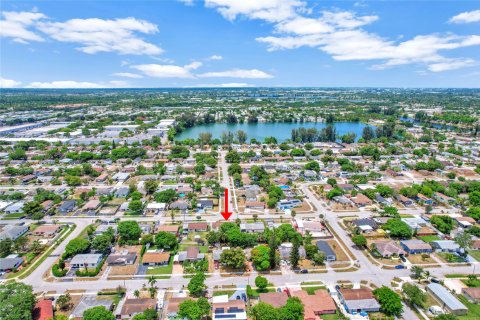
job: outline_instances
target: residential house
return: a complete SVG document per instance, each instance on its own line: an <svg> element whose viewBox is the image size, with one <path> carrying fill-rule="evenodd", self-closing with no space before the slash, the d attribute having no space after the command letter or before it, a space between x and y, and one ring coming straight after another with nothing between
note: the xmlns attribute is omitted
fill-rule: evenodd
<svg viewBox="0 0 480 320"><path fill-rule="evenodd" d="M161 213L165 211L167 206L167 204L165 203L151 202L147 204L144 214L152 214L156 215Z"/></svg>
<svg viewBox="0 0 480 320"><path fill-rule="evenodd" d="M209 199L200 199L199 201L198 199L197 206L198 208L204 210L212 210L214 206L214 204L213 200Z"/></svg>
<svg viewBox="0 0 480 320"><path fill-rule="evenodd" d="M195 261L204 259L205 255L202 253L200 253L199 248L196 246L188 246L185 251L181 251L178 253L178 257L177 261L179 262L190 261Z"/></svg>
<svg viewBox="0 0 480 320"><path fill-rule="evenodd" d="M208 226L207 222L191 222L183 225L183 229L184 233L193 232L205 232L208 230Z"/></svg>
<svg viewBox="0 0 480 320"><path fill-rule="evenodd" d="M171 233L177 236L179 235L179 226L177 225L157 225L156 228L156 233L162 232L166 232Z"/></svg>
<svg viewBox="0 0 480 320"><path fill-rule="evenodd" d="M260 233L264 232L265 228L265 226L263 222L259 222L247 223L242 222L241 224L240 222L240 229L242 232L253 233Z"/></svg>
<svg viewBox="0 0 480 320"><path fill-rule="evenodd" d="M4 211L6 214L10 214L21 213L23 212L23 207L25 203L21 201L12 204L5 208L4 207Z"/></svg>
<svg viewBox="0 0 480 320"><path fill-rule="evenodd" d="M99 298L95 295L83 295L80 301L73 311L70 316L70 319L83 319L83 314L85 310L90 309L94 307L102 306L106 308L108 310L112 310L113 306L113 300L109 299L101 299Z"/></svg>
<svg viewBox="0 0 480 320"><path fill-rule="evenodd" d="M403 205L407 207L411 206L413 205L413 201L410 199L400 194L398 194L395 196L398 201Z"/></svg>
<svg viewBox="0 0 480 320"><path fill-rule="evenodd" d="M437 252L459 253L461 250L460 246L454 241L452 240L437 240L430 242L430 244L434 249Z"/></svg>
<svg viewBox="0 0 480 320"><path fill-rule="evenodd" d="M12 225L7 225L1 230L0 235L0 240L3 240L8 238L12 240L15 240L27 233L29 229L29 227L24 225L20 226Z"/></svg>
<svg viewBox="0 0 480 320"><path fill-rule="evenodd" d="M282 291L280 292L276 292L260 293L259 296L259 301L262 302L266 303L276 308L278 308L282 307L287 303L288 297L287 293Z"/></svg>
<svg viewBox="0 0 480 320"><path fill-rule="evenodd" d="M120 314L120 319L130 319L137 314L143 313L146 309L150 309L157 310L157 300L149 298L127 298L124 302Z"/></svg>
<svg viewBox="0 0 480 320"><path fill-rule="evenodd" d="M69 263L71 268L76 269L86 268L90 269L94 269L98 267L99 266L102 259L102 255L100 254L92 254L88 253L90 254L78 254L73 257Z"/></svg>
<svg viewBox="0 0 480 320"><path fill-rule="evenodd" d="M15 256L16 257L12 257L0 258L0 272L5 272L10 271L16 269L22 265L23 263L23 259L19 257Z"/></svg>
<svg viewBox="0 0 480 320"><path fill-rule="evenodd" d="M293 244L289 242L285 242L287 243L282 243L278 248L280 255L280 257L282 260L289 261L291 252L293 247ZM305 250L303 246L300 246L298 252L299 250L299 255L300 259L304 259L306 258L306 254Z"/></svg>
<svg viewBox="0 0 480 320"><path fill-rule="evenodd" d="M330 262L336 260L336 255L335 253L328 243L328 242L322 240L318 240L316 243L317 248L322 252L325 254L325 259Z"/></svg>
<svg viewBox="0 0 480 320"><path fill-rule="evenodd" d="M59 231L61 227L60 225L39 225L33 232L32 230L32 234L39 236L49 237L50 238L55 236Z"/></svg>
<svg viewBox="0 0 480 320"><path fill-rule="evenodd" d="M51 300L45 300L44 299L37 301L37 302L34 307L32 314L32 319L35 320L50 320L54 318L53 308L53 304Z"/></svg>
<svg viewBox="0 0 480 320"><path fill-rule="evenodd" d="M131 265L135 263L137 256L138 255L134 252L127 252L123 253L113 253L109 255L106 261L108 266L118 266Z"/></svg>
<svg viewBox="0 0 480 320"><path fill-rule="evenodd" d="M259 210L264 210L265 208L265 203L260 201L248 201L246 202L245 203L245 207L246 209Z"/></svg>
<svg viewBox="0 0 480 320"><path fill-rule="evenodd" d="M128 186L124 186L119 188L114 192L115 197L119 198L123 198L127 197L130 191Z"/></svg>
<svg viewBox="0 0 480 320"><path fill-rule="evenodd" d="M145 266L159 266L166 265L169 263L170 257L170 253L168 252L145 252L142 258L142 264Z"/></svg>
<svg viewBox="0 0 480 320"><path fill-rule="evenodd" d="M352 225L359 229L361 233L369 233L378 229L378 225L373 219L367 218L362 218L364 219L359 219L352 221Z"/></svg>
<svg viewBox="0 0 480 320"><path fill-rule="evenodd" d="M437 192L436 191L433 195L433 197L436 201L440 203L449 204L451 205L455 203L456 202L454 198L447 196L444 194Z"/></svg>
<svg viewBox="0 0 480 320"><path fill-rule="evenodd" d="M93 200L89 200L82 208L82 211L85 212L93 213L97 211L101 205L101 203L100 201L96 199L91 199Z"/></svg>
<svg viewBox="0 0 480 320"><path fill-rule="evenodd" d="M433 204L433 200L420 193L418 193L416 197L416 200L420 203L424 205L431 205Z"/></svg>
<svg viewBox="0 0 480 320"><path fill-rule="evenodd" d="M402 256L406 255L406 251L401 248L395 241L388 240L386 241L377 241L373 243L372 244L374 248L382 257L386 258L394 256Z"/></svg>
<svg viewBox="0 0 480 320"><path fill-rule="evenodd" d="M471 288L462 288L462 295L467 298L470 302L477 304L480 302L480 288L478 287L473 287Z"/></svg>
<svg viewBox="0 0 480 320"><path fill-rule="evenodd" d="M66 214L75 210L77 206L77 204L75 200L66 200L57 208L58 212L62 214Z"/></svg>
<svg viewBox="0 0 480 320"><path fill-rule="evenodd" d="M338 289L339 299L348 313L373 312L378 312L380 309L380 305L374 296L372 290L368 288L349 289L343 288Z"/></svg>
<svg viewBox="0 0 480 320"><path fill-rule="evenodd" d="M247 320L246 306L244 300L231 300L227 302L215 303L212 304L212 320Z"/></svg>
<svg viewBox="0 0 480 320"><path fill-rule="evenodd" d="M400 242L400 244L403 249L410 254L411 254L432 253L433 251L432 247L427 243L421 240L414 239L410 240L404 240Z"/></svg>
<svg viewBox="0 0 480 320"><path fill-rule="evenodd" d="M277 203L277 207L281 210L294 209L292 208L298 207L302 205L302 201L298 199L292 199L288 200L286 199L282 199Z"/></svg>
<svg viewBox="0 0 480 320"><path fill-rule="evenodd" d="M334 301L330 295L326 290L317 290L311 295L303 290L298 290L290 292L291 296L299 298L304 306L304 320L314 320L321 319L321 315L328 314L335 314L337 309Z"/></svg>
<svg viewBox="0 0 480 320"><path fill-rule="evenodd" d="M351 199L356 206L359 207L371 206L372 204L372 200L360 193L353 197Z"/></svg>
<svg viewBox="0 0 480 320"><path fill-rule="evenodd" d="M468 308L457 299L453 294L448 291L445 287L438 283L431 283L426 286L427 292L431 293L434 298L443 306L445 312L454 314L458 316L467 314Z"/></svg>

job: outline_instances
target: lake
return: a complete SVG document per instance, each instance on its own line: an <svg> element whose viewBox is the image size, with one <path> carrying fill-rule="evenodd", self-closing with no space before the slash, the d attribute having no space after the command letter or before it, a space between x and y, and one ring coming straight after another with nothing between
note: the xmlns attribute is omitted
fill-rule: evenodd
<svg viewBox="0 0 480 320"><path fill-rule="evenodd" d="M307 128L315 128L319 130L328 126L328 124L323 122L315 122L293 123L282 122L280 123L240 123L234 124L218 123L198 125L187 129L179 134L175 138L176 140L191 139L197 139L202 132L210 132L213 138L221 138L221 134L228 131L235 132L239 130L245 131L249 142L253 137L259 141L263 141L266 137L273 136L280 142L284 141L291 138L291 130L293 129L302 127ZM367 124L356 122L336 122L332 124L336 129L337 137L347 133L354 133L357 135L357 139L361 137L363 129Z"/></svg>

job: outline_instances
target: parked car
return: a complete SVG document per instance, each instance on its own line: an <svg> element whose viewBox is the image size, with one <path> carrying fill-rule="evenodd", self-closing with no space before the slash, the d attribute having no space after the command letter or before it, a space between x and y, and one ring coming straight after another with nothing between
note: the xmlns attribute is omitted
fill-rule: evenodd
<svg viewBox="0 0 480 320"><path fill-rule="evenodd" d="M404 262L406 262L407 261L405 257L404 256L400 256L400 259Z"/></svg>
<svg viewBox="0 0 480 320"><path fill-rule="evenodd" d="M404 269L407 268L403 265L397 265L396 264L395 269Z"/></svg>
<svg viewBox="0 0 480 320"><path fill-rule="evenodd" d="M308 270L307 269L303 269L299 272L302 273L308 273Z"/></svg>

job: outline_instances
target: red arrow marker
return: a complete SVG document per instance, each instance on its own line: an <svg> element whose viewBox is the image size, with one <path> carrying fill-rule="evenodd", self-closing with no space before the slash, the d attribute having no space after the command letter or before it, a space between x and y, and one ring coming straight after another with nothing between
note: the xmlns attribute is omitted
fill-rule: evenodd
<svg viewBox="0 0 480 320"><path fill-rule="evenodd" d="M225 203L224 212L221 212L221 213L225 220L228 220L229 218L232 214L232 212L229 212L228 209L228 190L229 189L225 188L224 193Z"/></svg>

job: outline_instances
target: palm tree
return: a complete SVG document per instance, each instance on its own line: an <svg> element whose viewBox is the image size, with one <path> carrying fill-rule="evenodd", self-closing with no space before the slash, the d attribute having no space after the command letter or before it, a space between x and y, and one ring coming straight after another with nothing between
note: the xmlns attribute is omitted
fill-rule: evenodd
<svg viewBox="0 0 480 320"><path fill-rule="evenodd" d="M36 241L33 241L30 247L30 250L37 254L41 252L43 249L43 248L39 241L38 240L34 240Z"/></svg>
<svg viewBox="0 0 480 320"><path fill-rule="evenodd" d="M139 290L135 290L133 293L134 296L138 299L140 295L140 291Z"/></svg>
<svg viewBox="0 0 480 320"><path fill-rule="evenodd" d="M148 278L148 282L151 287L153 287L157 281L156 280L154 276L152 275Z"/></svg>
<svg viewBox="0 0 480 320"><path fill-rule="evenodd" d="M150 297L153 299L154 298L157 291L157 288L152 286L153 287L151 287L148 289L150 294Z"/></svg>

